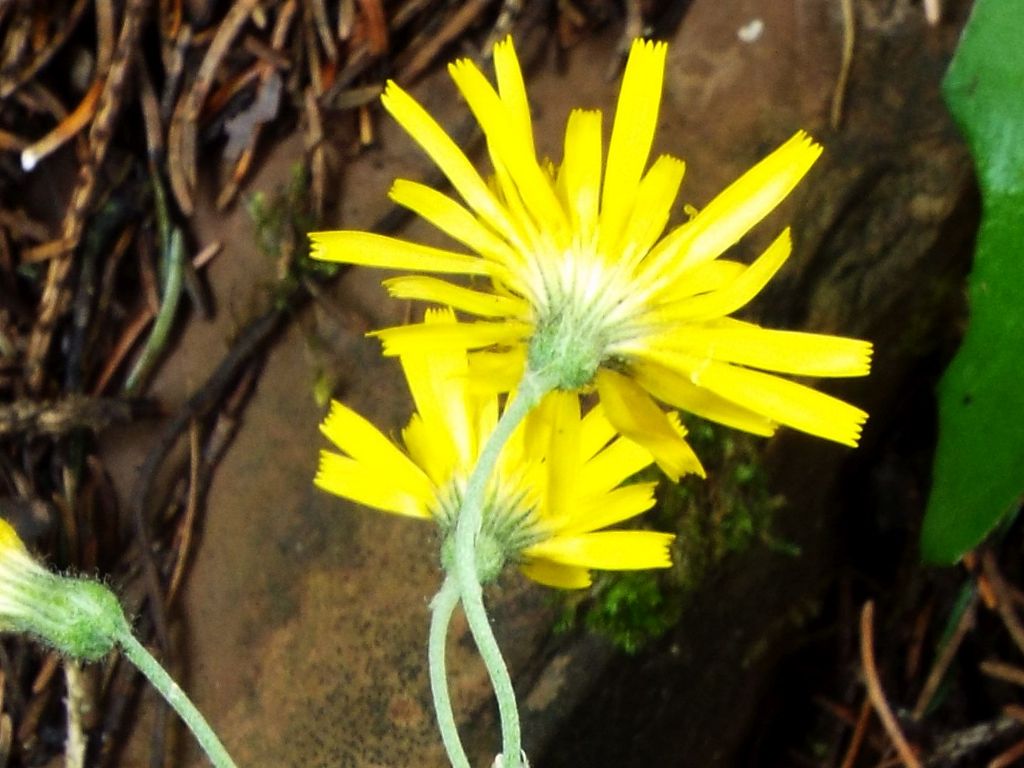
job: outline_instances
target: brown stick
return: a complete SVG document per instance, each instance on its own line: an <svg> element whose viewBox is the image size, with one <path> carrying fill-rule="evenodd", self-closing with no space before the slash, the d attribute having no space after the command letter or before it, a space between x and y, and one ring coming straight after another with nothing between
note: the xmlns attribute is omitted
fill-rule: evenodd
<svg viewBox="0 0 1024 768"><path fill-rule="evenodd" d="M912 712L913 719L920 720L931 702L968 631L974 627L977 601L977 595L975 594L961 616L953 633L937 658L931 669Z"/></svg>
<svg viewBox="0 0 1024 768"><path fill-rule="evenodd" d="M996 757L988 764L988 768L1008 768L1022 758L1024 758L1024 741L1020 741Z"/></svg>
<svg viewBox="0 0 1024 768"><path fill-rule="evenodd" d="M57 320L64 310L67 289L65 284L72 265L71 253L79 242L96 189L97 170L104 160L121 104L125 82L130 72L140 28L150 0L131 0L126 8L120 35L99 100L99 104L89 132L89 143L92 156L91 161L81 166L78 180L63 222L63 239L66 253L50 262L40 303L39 317L30 337L26 360L26 371L30 391L38 391L43 384L45 358L48 352Z"/></svg>
<svg viewBox="0 0 1024 768"><path fill-rule="evenodd" d="M1024 668L996 660L987 660L980 663L980 668L983 674L990 677L1024 687Z"/></svg>
<svg viewBox="0 0 1024 768"><path fill-rule="evenodd" d="M166 607L170 608L178 592L191 548L192 537L199 498L200 468L201 460L200 431L198 423L194 419L189 426L189 473L187 499L183 518L179 526L178 549L171 578L166 593Z"/></svg>
<svg viewBox="0 0 1024 768"><path fill-rule="evenodd" d="M62 121L48 133L23 150L21 154L21 166L27 172L31 172L39 162L75 136L86 126L96 113L98 100L103 84L98 78L92 84L76 108Z"/></svg>
<svg viewBox="0 0 1024 768"><path fill-rule="evenodd" d="M1014 608L1013 601L1006 583L997 565L994 552L987 550L982 554L982 566L985 576L988 580L996 599L996 609L1014 642L1020 650L1024 654L1024 627Z"/></svg>
<svg viewBox="0 0 1024 768"><path fill-rule="evenodd" d="M259 0L237 0L221 23L201 63L193 86L178 102L171 121L168 137L169 166L172 170L177 168L180 172L170 174L171 186L179 206L188 217L195 211L192 192L196 184L196 155L197 127L200 111L213 82L217 69L242 27L251 15Z"/></svg>
<svg viewBox="0 0 1024 768"><path fill-rule="evenodd" d="M866 734L871 711L871 704L869 700L865 700L862 705L852 736L842 763L840 768L854 768L858 756Z"/></svg>
<svg viewBox="0 0 1024 768"><path fill-rule="evenodd" d="M5 99L26 83L33 79L39 70L47 64L56 52L60 49L76 27L88 4L86 0L76 0L69 13L65 22L53 35L48 41L48 45L37 53L29 64L13 77L0 78L0 100Z"/></svg>
<svg viewBox="0 0 1024 768"><path fill-rule="evenodd" d="M855 49L856 23L853 0L840 0L843 22L843 38L842 55L840 69L835 85L832 98L830 117L830 124L833 130L837 130L842 122L845 99Z"/></svg>
<svg viewBox="0 0 1024 768"><path fill-rule="evenodd" d="M75 395L53 402L43 402L32 400L17 400L11 403L0 405L0 438L19 434L36 435L61 435L80 428L86 428L97 431L115 422L126 423L136 418L146 410L153 410L141 401L124 399L96 398Z"/></svg>
<svg viewBox="0 0 1024 768"><path fill-rule="evenodd" d="M869 698L877 714L906 768L922 768L922 764L917 758L906 739L885 697L876 667L873 644L873 619L874 607L873 602L867 601L862 610L860 626L861 636L861 653L862 667Z"/></svg>

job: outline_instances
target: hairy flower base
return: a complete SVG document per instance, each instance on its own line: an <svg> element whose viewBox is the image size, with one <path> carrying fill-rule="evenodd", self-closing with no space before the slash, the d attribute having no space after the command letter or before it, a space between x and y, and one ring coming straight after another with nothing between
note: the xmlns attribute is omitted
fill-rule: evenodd
<svg viewBox="0 0 1024 768"><path fill-rule="evenodd" d="M128 628L127 621L115 596L102 584L86 579L69 578L52 573L37 563L28 552L12 527L0 518L0 630L29 633L57 651L76 659L92 661L105 657Z"/></svg>
<svg viewBox="0 0 1024 768"><path fill-rule="evenodd" d="M603 339L604 329L601 324L592 322L592 317L586 316L581 317L573 312L574 305L566 305L562 312L539 323L529 341L527 362L530 369L536 371L549 371L556 382L556 388L563 390L579 390L591 383L601 364L607 346Z"/></svg>
<svg viewBox="0 0 1024 768"><path fill-rule="evenodd" d="M485 133L494 175L489 184L427 112L396 84L388 83L382 102L446 175L461 201L412 181L396 180L390 197L443 231L469 252L433 248L382 235L349 231L313 233L313 256L330 261L472 278L471 287L424 275L400 276L384 283L393 296L442 304L481 319L453 325L413 325L379 331L386 353L473 351L469 370L479 387L508 392L527 370L558 369L560 389L596 388L617 431L647 446L670 478L701 469L658 402L763 436L785 425L847 445L856 445L867 414L855 407L780 376L843 377L866 375L870 366L870 342L803 332L770 330L730 317L749 303L784 265L792 249L788 228L749 266L722 257L789 194L820 156L822 148L800 131L730 185L687 222L666 231L684 174L684 163L666 155L647 163L657 122L666 52L665 44L636 41L631 50L605 157L600 111L575 110L569 117L561 166L537 159L524 83L512 43L506 40L493 49L497 88L467 59L450 66L451 77Z"/></svg>
<svg viewBox="0 0 1024 768"><path fill-rule="evenodd" d="M654 483L620 484L653 461L652 453L637 443L617 436L601 405L582 416L577 395L553 391L515 430L500 455L496 471L487 487L477 545L477 564L481 580L492 580L506 562L516 563L524 574L541 583L564 588L588 587L591 569L619 570L669 567L672 535L651 532L601 530L639 515L654 504ZM443 560L450 559L450 542L466 483L499 416L499 399L493 392L482 393L471 384L465 351L406 352L401 359L417 410L403 432L404 451L351 409L336 401L320 429L341 452L323 450L315 484L329 492L387 512L437 520L445 540ZM426 318L427 325L454 326L452 312L430 311Z"/></svg>

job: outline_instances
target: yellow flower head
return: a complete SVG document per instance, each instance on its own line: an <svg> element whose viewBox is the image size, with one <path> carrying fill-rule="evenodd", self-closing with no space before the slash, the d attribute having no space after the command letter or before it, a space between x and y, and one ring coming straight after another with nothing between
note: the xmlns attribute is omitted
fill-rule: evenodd
<svg viewBox="0 0 1024 768"><path fill-rule="evenodd" d="M855 445L866 417L864 411L773 373L818 377L866 375L870 367L870 343L826 335L765 329L729 316L753 299L788 258L792 246L788 228L750 266L720 257L785 198L818 158L822 149L801 131L740 177L687 222L665 233L684 171L681 160L664 155L648 163L658 115L666 53L666 44L635 41L627 63L606 159L602 147L602 113L574 110L568 120L561 166L537 160L523 77L510 39L494 48L495 89L469 59L453 63L448 70L485 133L495 178L488 184L430 115L395 83L388 83L382 103L446 175L461 201L412 181L396 180L390 196L462 244L470 253L438 249L375 234L351 231L313 233L313 255L321 259L404 270L472 276L473 288L426 276L402 276L385 282L392 295L449 305L484 320L452 326L414 325L380 331L388 355L422 348L473 350L472 373L507 389L514 386L525 369L550 372L560 390L596 386L606 416L620 433L647 446L670 477L696 470L687 447L655 400L749 432L768 436L781 424L848 445Z"/></svg>
<svg viewBox="0 0 1024 768"><path fill-rule="evenodd" d="M578 396L568 392L553 392L526 418L504 447L488 487L478 548L481 578L493 579L507 560L515 561L527 576L546 585L576 589L590 585L589 569L625 570L668 567L671 535L644 531L603 531L607 527L636 516L654 505L653 483L619 484L653 462L651 454L636 443L618 437L600 406L581 417ZM320 430L342 452L322 451L315 484L329 492L386 512L437 520L446 538L453 531L465 485L499 416L498 395L475 388L470 380L466 351L451 348L425 351L404 350L400 358L417 410L402 433L404 451L351 409L335 401ZM458 326L451 311L432 310L427 312L426 326L448 331Z"/></svg>

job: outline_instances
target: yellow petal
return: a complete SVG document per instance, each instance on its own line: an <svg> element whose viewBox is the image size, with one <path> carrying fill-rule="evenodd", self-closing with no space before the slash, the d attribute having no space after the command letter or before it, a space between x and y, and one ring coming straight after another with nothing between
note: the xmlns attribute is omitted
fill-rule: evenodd
<svg viewBox="0 0 1024 768"><path fill-rule="evenodd" d="M513 127L514 119L490 84L472 61L464 59L449 65L449 73L467 102L487 138L494 164L504 166L512 177L526 207L534 218L546 232L554 236L567 230L567 220L548 177L540 167L531 146L526 145Z"/></svg>
<svg viewBox="0 0 1024 768"><path fill-rule="evenodd" d="M342 451L370 469L387 468L393 474L394 480L424 500L432 496L433 490L427 477L409 458L371 423L354 411L338 401L332 401L331 411L320 427L322 434Z"/></svg>
<svg viewBox="0 0 1024 768"><path fill-rule="evenodd" d="M311 255L316 259L366 266L404 270L475 275L490 275L495 273L496 265L476 256L456 253L374 233L358 231L327 231L310 233L312 246Z"/></svg>
<svg viewBox="0 0 1024 768"><path fill-rule="evenodd" d="M419 276L403 276L382 281L385 287L393 297L401 299L410 299L443 304L458 310L484 317L510 317L523 316L528 313L529 307L521 300L488 292L477 291L434 278Z"/></svg>
<svg viewBox="0 0 1024 768"><path fill-rule="evenodd" d="M469 355L469 371L473 389L482 392L507 392L514 388L522 377L526 362L526 346L521 344L507 350L495 352L487 351L475 351Z"/></svg>
<svg viewBox="0 0 1024 768"><path fill-rule="evenodd" d="M670 322L695 321L725 316L743 307L757 295L787 260L791 252L790 229L786 228L757 259L734 280L715 291L673 303L658 310L656 316Z"/></svg>
<svg viewBox="0 0 1024 768"><path fill-rule="evenodd" d="M707 205L694 219L694 231L682 265L687 267L715 257L735 243L748 231L781 203L809 170L822 152L822 148L801 131L748 171Z"/></svg>
<svg viewBox="0 0 1024 768"><path fill-rule="evenodd" d="M748 269L748 265L739 262L723 259L717 259L694 267L671 281L666 275L651 274L645 271L636 277L639 285L648 284L652 286L651 294L656 292L655 301L666 304L679 301L722 288L732 283ZM654 309L654 317L658 310Z"/></svg>
<svg viewBox="0 0 1024 768"><path fill-rule="evenodd" d="M503 447L491 482L504 488L506 498L510 498L523 494L529 494L531 501L530 506L537 506L545 490L546 475L538 470L540 466L536 447L528 444L524 437L529 418L514 430ZM518 506L522 509L529 508L524 502ZM510 400L515 395L515 391L509 393Z"/></svg>
<svg viewBox="0 0 1024 768"><path fill-rule="evenodd" d="M405 487L396 476L384 467L371 466L347 457L328 451L322 451L318 471L313 482L316 486L332 494L384 511L419 518L430 518L431 514L427 505L430 497L424 499L415 488Z"/></svg>
<svg viewBox="0 0 1024 768"><path fill-rule="evenodd" d="M15 551L22 552L26 551L23 543L13 527L5 520L0 517L0 553L8 551Z"/></svg>
<svg viewBox="0 0 1024 768"><path fill-rule="evenodd" d="M631 366L631 373L638 384L659 400L667 404L712 421L757 435L770 436L775 433L776 425L771 420L760 414L744 408L692 383L689 378L672 367L670 354L650 355L656 362L649 360L635 360Z"/></svg>
<svg viewBox="0 0 1024 768"><path fill-rule="evenodd" d="M402 441L414 463L424 471L436 488L444 487L451 479L457 467L458 459L452 442L448 436L427 428L419 414L414 413L408 424L402 431Z"/></svg>
<svg viewBox="0 0 1024 768"><path fill-rule="evenodd" d="M400 358L407 382L419 415L428 431L436 436L433 443L441 453L455 452L453 466L470 467L476 458L476 414L471 412L467 390L468 370L465 353L459 349L427 352L420 350L403 353ZM426 327L437 325L454 325L454 318L449 315L447 324L437 318L437 313L427 316ZM451 448L445 451L446 444L451 444Z"/></svg>
<svg viewBox="0 0 1024 768"><path fill-rule="evenodd" d="M523 264L518 270L514 269L509 272L512 277L521 277L523 270L527 268L535 268L539 262L533 255L542 251L543 238L535 220L531 215L515 182L502 157L492 150L492 163L494 170L493 184L499 192L503 203L516 230L520 255L524 256ZM517 284L520 293L523 293L521 287Z"/></svg>
<svg viewBox="0 0 1024 768"><path fill-rule="evenodd" d="M644 257L664 231L666 225L685 172L685 165L682 161L667 155L661 155L640 182L633 210L617 250L621 252L615 258L620 259L630 273L635 264Z"/></svg>
<svg viewBox="0 0 1024 768"><path fill-rule="evenodd" d="M561 516L569 513L577 501L578 472L580 467L580 409L578 396L573 392L554 391L546 397L552 401L552 416L550 425L549 446L546 452L547 466L546 473L548 478L543 510L553 516Z"/></svg>
<svg viewBox="0 0 1024 768"><path fill-rule="evenodd" d="M602 193L601 214L601 241L603 245L618 242L622 230L634 204L637 188L648 159L656 127L660 103L667 47L664 43L636 40L632 46L625 70L615 115L609 147L606 171Z"/></svg>
<svg viewBox="0 0 1024 768"><path fill-rule="evenodd" d="M625 480L653 463L654 457L648 447L634 440L619 437L585 463L580 470L580 476L578 485L580 496L598 495L610 491Z"/></svg>
<svg viewBox="0 0 1024 768"><path fill-rule="evenodd" d="M496 234L469 211L453 199L426 185L403 179L396 179L389 193L392 200L417 214L459 242L476 252L507 267L515 266L522 262L521 256Z"/></svg>
<svg viewBox="0 0 1024 768"><path fill-rule="evenodd" d="M616 435L615 429L607 418L600 403L596 403L584 417L581 423L580 445L581 461L588 461L611 441Z"/></svg>
<svg viewBox="0 0 1024 768"><path fill-rule="evenodd" d="M512 129L517 133L517 141L532 158L536 155L533 142L532 123L524 81L518 59L510 35L495 45L493 51L493 59L499 95L511 118Z"/></svg>
<svg viewBox="0 0 1024 768"><path fill-rule="evenodd" d="M564 565L606 570L635 570L653 568L666 568L671 566L669 547L675 537L670 534L645 531L606 531L546 540L525 549L522 554L531 559L543 559Z"/></svg>
<svg viewBox="0 0 1024 768"><path fill-rule="evenodd" d="M597 388L607 417L621 434L646 448L654 457L659 466L675 482L683 475L692 472L703 476L704 472L696 456L690 447L672 426L665 413L661 411L646 392L630 379L613 371L601 368L596 377Z"/></svg>
<svg viewBox="0 0 1024 768"><path fill-rule="evenodd" d="M557 524L555 532L560 535L574 535L598 530L632 518L653 507L655 503L654 490L658 484L654 482L632 484L616 488L607 493L580 499L574 512L568 519L552 521L552 525Z"/></svg>
<svg viewBox="0 0 1024 768"><path fill-rule="evenodd" d="M600 194L602 151L601 123L602 115L600 111L573 110L569 115L565 136L563 163L560 170L560 177L565 189L565 197L573 228L580 236L584 243L590 243L598 220Z"/></svg>
<svg viewBox="0 0 1024 768"><path fill-rule="evenodd" d="M493 432L496 426L499 416L499 405L497 393L491 392L481 393L470 380L468 384L468 396L474 399L476 403L474 410L476 415L477 455Z"/></svg>
<svg viewBox="0 0 1024 768"><path fill-rule="evenodd" d="M562 565L544 560L520 563L519 568L524 575L536 582L546 586L563 589L584 589L592 584L588 569Z"/></svg>
<svg viewBox="0 0 1024 768"><path fill-rule="evenodd" d="M395 356L419 350L432 351L460 349L464 350L481 348L493 345L511 345L529 337L532 327L526 323L508 321L498 322L457 323L450 326L406 325L373 332L367 335L379 337L383 343L385 356Z"/></svg>
<svg viewBox="0 0 1024 768"><path fill-rule="evenodd" d="M520 430L523 443L538 461L545 461L550 450L552 428L556 420L560 401L558 395L554 393L548 393L534 406L524 419ZM516 395L516 387L509 391L508 402L512 401Z"/></svg>
<svg viewBox="0 0 1024 768"><path fill-rule="evenodd" d="M453 186L470 207L488 223L510 240L515 231L497 200L465 155L423 107L393 81L388 81L381 99L383 106L420 146L451 182Z"/></svg>
<svg viewBox="0 0 1024 768"><path fill-rule="evenodd" d="M688 223L671 233L659 246L659 261L666 259L674 263L679 272L718 256L733 245L786 198L821 154L822 148L801 131L748 171L716 197Z"/></svg>
<svg viewBox="0 0 1024 768"><path fill-rule="evenodd" d="M872 345L866 341L823 334L765 329L755 325L727 319L705 326L689 325L680 333L653 338L650 344L683 352L692 357L706 357L776 372L807 376L849 377L867 375L870 370Z"/></svg>
<svg viewBox="0 0 1024 768"><path fill-rule="evenodd" d="M770 374L714 361L694 360L690 376L694 383L782 424L853 447L857 444L867 414L854 406L805 386Z"/></svg>

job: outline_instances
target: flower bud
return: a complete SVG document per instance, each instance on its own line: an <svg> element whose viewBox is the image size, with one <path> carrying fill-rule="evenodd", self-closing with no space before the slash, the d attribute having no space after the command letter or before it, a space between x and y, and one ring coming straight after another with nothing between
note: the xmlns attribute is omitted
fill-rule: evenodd
<svg viewBox="0 0 1024 768"><path fill-rule="evenodd" d="M33 559L12 527L0 518L0 631L26 632L71 658L87 661L98 660L107 654L124 634L130 632L127 620L117 599L111 591L101 583L87 579L66 577L50 572Z"/></svg>

